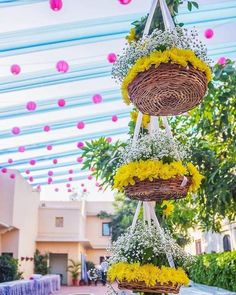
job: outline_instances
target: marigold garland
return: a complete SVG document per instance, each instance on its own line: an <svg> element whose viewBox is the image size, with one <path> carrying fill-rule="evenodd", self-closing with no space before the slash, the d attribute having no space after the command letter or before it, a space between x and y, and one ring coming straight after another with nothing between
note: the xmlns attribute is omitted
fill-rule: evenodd
<svg viewBox="0 0 236 295"><path fill-rule="evenodd" d="M139 263L135 263L131 264L123 262L119 262L119 263L111 265L111 266L108 270L108 278L110 282L114 282L115 280L124 281L124 280L129 282L134 281L140 281L145 282L146 286L155 286L157 283L162 285L170 282L173 284L188 285L190 281L186 274L182 268L176 268L178 269L163 266L159 268L151 264L140 265Z"/></svg>
<svg viewBox="0 0 236 295"><path fill-rule="evenodd" d="M198 58L192 50L188 49L171 48L171 49L163 51L156 51L149 55L141 58L136 61L136 62L129 71L127 75L124 79L122 83L122 93L125 103L129 104L130 102L128 91L128 87L131 82L135 79L137 75L141 72L147 71L151 66L155 65L156 69L161 63L166 63L170 62L176 64L178 64L184 67L187 67L189 63L196 69L205 73L208 81L210 81L212 77L211 70L209 66L205 62Z"/></svg>
<svg viewBox="0 0 236 295"><path fill-rule="evenodd" d="M147 129L148 127L149 122L150 124L150 116L146 114L143 114L142 120L141 127ZM134 110L134 112L133 110L130 114L131 120L135 122L136 123L138 115L138 112Z"/></svg>
<svg viewBox="0 0 236 295"><path fill-rule="evenodd" d="M191 185L189 189L190 192L196 191L199 187L203 178L204 178L199 172L197 168L191 163L188 163L185 167L182 162L178 161L174 161L169 164L158 160L139 160L125 164L119 167L114 177L114 188L120 190L118 191L123 191L123 188L128 185L135 185L135 178L137 178L141 181L148 179L151 181L154 179L169 179L178 176L183 176L192 175L192 181Z"/></svg>

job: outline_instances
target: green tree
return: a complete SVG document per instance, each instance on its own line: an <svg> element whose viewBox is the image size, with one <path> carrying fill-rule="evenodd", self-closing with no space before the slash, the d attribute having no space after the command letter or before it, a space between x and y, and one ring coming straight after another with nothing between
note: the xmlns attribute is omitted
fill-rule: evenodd
<svg viewBox="0 0 236 295"><path fill-rule="evenodd" d="M36 249L34 256L34 273L39 274L45 275L49 273L48 261L49 257L48 254L42 255L39 250Z"/></svg>

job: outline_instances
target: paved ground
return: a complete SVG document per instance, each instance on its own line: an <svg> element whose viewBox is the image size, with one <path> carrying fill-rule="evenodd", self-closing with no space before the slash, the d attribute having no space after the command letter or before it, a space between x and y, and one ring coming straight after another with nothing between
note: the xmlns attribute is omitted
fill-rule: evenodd
<svg viewBox="0 0 236 295"><path fill-rule="evenodd" d="M106 295L107 293L107 288L99 285L100 286L94 287L95 286L90 287L86 286L82 287L62 287L62 289L54 294L57 295ZM236 293L235 292L231 292L224 290L216 288L209 287L201 285L194 285L194 286L186 288L182 288L180 294L183 295L232 295L236 295ZM129 293L124 293L124 295L127 295L131 293Z"/></svg>

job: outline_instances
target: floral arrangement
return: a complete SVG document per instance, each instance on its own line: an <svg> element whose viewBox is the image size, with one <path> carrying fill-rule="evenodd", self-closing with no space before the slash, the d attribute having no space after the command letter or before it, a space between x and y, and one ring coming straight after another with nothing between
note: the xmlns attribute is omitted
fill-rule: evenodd
<svg viewBox="0 0 236 295"><path fill-rule="evenodd" d="M207 51L206 47L199 39L196 30L188 30L178 26L173 30L162 31L157 29L153 31L151 35L147 36L140 40L131 43L125 48L123 53L114 64L112 72L112 76L118 81L122 82L122 92L124 100L128 105L130 102L128 92L128 87L138 74L147 70L152 66L158 67L162 63L166 63L170 62L176 64L186 67L190 64L196 69L205 73L208 81L211 81L211 70L209 66L210 61L207 56Z"/></svg>
<svg viewBox="0 0 236 295"><path fill-rule="evenodd" d="M119 237L117 241L113 243L111 248L112 256L109 260L110 266L108 272L108 277L111 282L117 279L117 280L121 281L125 280L129 282L136 280L144 281L147 286L154 286L157 284L164 284L169 282L176 284L187 285L189 280L184 270L192 261L192 257L183 251L181 247L177 245L168 232L159 232L154 225L149 226L142 222L138 222L135 229L129 228L126 233ZM169 267L166 253L171 253L175 264L176 268Z"/></svg>
<svg viewBox="0 0 236 295"><path fill-rule="evenodd" d="M123 191L124 186L135 185L135 180L138 179L142 181L147 179L151 181L155 179L169 179L178 176L192 176L191 186L190 184L189 192L196 191L199 187L203 178L203 177L195 166L191 163L187 162L188 154L188 148L179 143L176 139L169 138L165 133L159 132L151 135L144 135L139 138L135 145L130 141L126 147L125 146L121 152L121 164L118 168L114 177L114 183L113 188Z"/></svg>

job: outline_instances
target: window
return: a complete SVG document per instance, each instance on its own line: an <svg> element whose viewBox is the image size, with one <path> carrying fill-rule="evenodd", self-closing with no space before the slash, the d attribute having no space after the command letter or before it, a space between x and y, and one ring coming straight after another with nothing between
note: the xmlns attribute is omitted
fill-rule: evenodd
<svg viewBox="0 0 236 295"><path fill-rule="evenodd" d="M111 234L111 224L109 223L102 223L102 235L105 236L110 236Z"/></svg>
<svg viewBox="0 0 236 295"><path fill-rule="evenodd" d="M0 255L4 256L8 256L13 258L13 253L9 252L2 252L2 254Z"/></svg>
<svg viewBox="0 0 236 295"><path fill-rule="evenodd" d="M64 218L62 217L56 217L55 220L55 226L58 227L63 227L64 225Z"/></svg>
<svg viewBox="0 0 236 295"><path fill-rule="evenodd" d="M225 235L223 238L223 247L224 251L231 251L231 245L230 236L229 235Z"/></svg>
<svg viewBox="0 0 236 295"><path fill-rule="evenodd" d="M201 244L201 239L197 240L195 240L196 254L196 255L200 255L202 253Z"/></svg>

